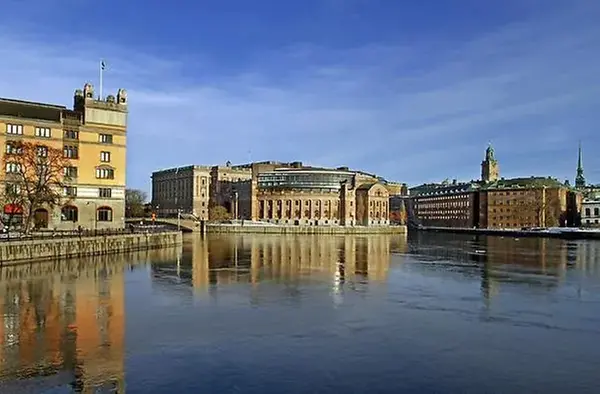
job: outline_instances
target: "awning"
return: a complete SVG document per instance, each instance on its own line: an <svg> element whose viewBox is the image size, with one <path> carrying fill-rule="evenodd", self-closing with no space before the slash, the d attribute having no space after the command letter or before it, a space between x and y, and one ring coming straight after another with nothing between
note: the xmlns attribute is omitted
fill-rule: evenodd
<svg viewBox="0 0 600 394"><path fill-rule="evenodd" d="M17 204L6 204L4 207L4 213L7 214L22 214L23 212L23 210L21 206Z"/></svg>

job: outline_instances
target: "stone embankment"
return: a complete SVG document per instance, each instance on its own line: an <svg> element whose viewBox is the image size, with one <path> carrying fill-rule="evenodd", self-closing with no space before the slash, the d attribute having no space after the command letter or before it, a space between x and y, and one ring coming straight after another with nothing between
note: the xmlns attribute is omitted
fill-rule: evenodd
<svg viewBox="0 0 600 394"><path fill-rule="evenodd" d="M159 232L157 233L141 233L60 238L51 239L8 241L0 242L0 265L21 263L35 261L93 256L160 248L178 245L182 245L182 234L178 232Z"/></svg>
<svg viewBox="0 0 600 394"><path fill-rule="evenodd" d="M406 226L315 226L273 225L239 225L217 224L206 224L206 233L250 233L273 234L321 234L325 235L330 234L345 234L349 235L356 234L406 234L407 230Z"/></svg>

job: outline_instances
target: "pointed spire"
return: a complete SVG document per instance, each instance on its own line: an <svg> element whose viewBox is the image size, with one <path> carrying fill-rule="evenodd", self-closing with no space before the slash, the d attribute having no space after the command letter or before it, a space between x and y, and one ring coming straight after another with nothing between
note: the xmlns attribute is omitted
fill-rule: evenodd
<svg viewBox="0 0 600 394"><path fill-rule="evenodd" d="M585 187L585 183L586 183L585 179L584 174L582 159L582 146L581 141L579 141L578 156L578 161L577 168L576 172L575 185L577 188L581 188Z"/></svg>

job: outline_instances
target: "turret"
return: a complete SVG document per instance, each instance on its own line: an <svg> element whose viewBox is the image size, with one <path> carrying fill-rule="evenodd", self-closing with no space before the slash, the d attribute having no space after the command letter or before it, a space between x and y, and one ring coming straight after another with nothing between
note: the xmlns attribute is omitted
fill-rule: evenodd
<svg viewBox="0 0 600 394"><path fill-rule="evenodd" d="M84 123L95 123L115 126L126 127L127 121L127 106L128 102L127 97L127 93L125 89L118 89L116 96L109 93L105 98L94 97L94 86L90 83L86 83L82 89L77 89L74 94L74 110L83 114L83 119Z"/></svg>

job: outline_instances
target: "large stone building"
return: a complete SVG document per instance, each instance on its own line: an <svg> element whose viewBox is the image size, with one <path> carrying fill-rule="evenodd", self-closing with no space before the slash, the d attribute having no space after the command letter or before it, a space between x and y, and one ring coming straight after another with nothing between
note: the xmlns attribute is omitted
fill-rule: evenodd
<svg viewBox="0 0 600 394"><path fill-rule="evenodd" d="M390 190L395 193L402 190L402 185L388 182L374 175L342 167L335 169L304 166L301 162L282 163L269 161L233 166L229 163L224 166L190 166L154 172L152 176L152 204L159 215L175 216L178 211L184 214L191 214L202 220L208 220L209 207L224 206L234 219L257 220L280 224L303 225L389 225L389 202Z"/></svg>
<svg viewBox="0 0 600 394"><path fill-rule="evenodd" d="M51 207L37 207L34 214L36 226L44 228L63 229L73 229L79 226L86 228L124 228L126 160L127 103L127 92L120 88L116 96L110 95L103 99L94 96L94 87L90 84L85 84L84 88L75 91L73 110L63 106L18 100L0 98L0 142L6 147L1 154L6 155L15 144L21 141L34 142L42 147L46 146L60 149L71 164L64 170L70 181L63 191L64 198L61 206ZM7 210L16 211L20 208L10 207L4 202L4 215ZM2 182L6 183L6 169L2 173Z"/></svg>
<svg viewBox="0 0 600 394"><path fill-rule="evenodd" d="M551 227L566 226L568 221L568 196L570 189L556 179L539 177L502 179L483 185L479 193L480 199L479 212L479 228L513 228L536 227Z"/></svg>
<svg viewBox="0 0 600 394"><path fill-rule="evenodd" d="M580 200L578 193L567 185L549 177L535 177L506 179L500 177L499 166L493 147L489 146L486 150L485 157L481 164L481 180L462 183L456 181L421 185L410 190L413 213L417 224L428 227L487 228L513 228L536 227L572 226L577 224L578 204Z"/></svg>
<svg viewBox="0 0 600 394"><path fill-rule="evenodd" d="M467 228L478 227L479 223L479 195L478 191L480 184L473 182L459 183L455 180L451 183L444 182L438 185L424 185L418 189L411 192L414 201L413 208L415 211L419 224L428 227L452 227Z"/></svg>

